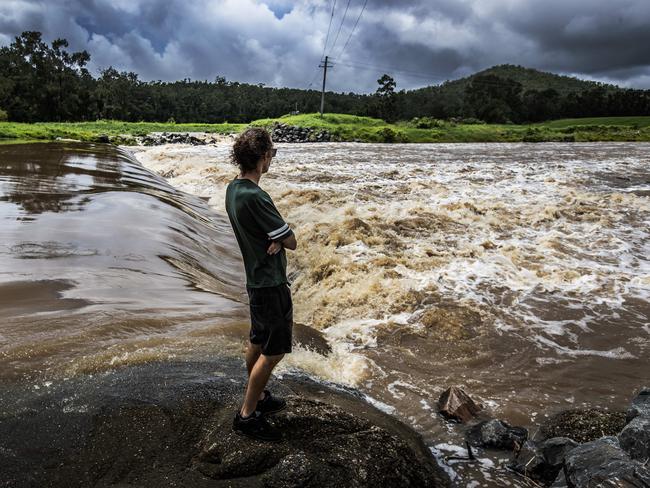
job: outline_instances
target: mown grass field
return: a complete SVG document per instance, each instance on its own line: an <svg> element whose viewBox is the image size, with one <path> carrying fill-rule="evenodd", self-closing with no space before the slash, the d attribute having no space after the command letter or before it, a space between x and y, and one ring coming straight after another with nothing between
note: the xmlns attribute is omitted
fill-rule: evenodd
<svg viewBox="0 0 650 488"><path fill-rule="evenodd" d="M249 125L270 127L277 122L303 127L328 130L335 140L369 142L407 142L418 143L453 142L542 142L549 141L572 142L611 141L650 141L650 117L614 117L558 120L540 124L521 125L505 124L471 124L423 118L418 121L401 122L389 124L379 119L339 114L326 114L322 119L316 114L303 114L254 121ZM152 132L204 132L224 134L238 133L250 124L198 124L132 123L116 121L99 121L76 123L43 123L27 124L7 122L0 122L0 140L53 140L58 138L75 139L85 141L98 141L102 135L108 136L111 141L120 144L133 143L132 136L143 136Z"/></svg>
<svg viewBox="0 0 650 488"><path fill-rule="evenodd" d="M573 126L606 125L604 126L622 126L644 128L650 126L650 116L636 116L634 117L610 117L590 118L566 119L556 120L542 124L540 124L550 128L565 128Z"/></svg>
<svg viewBox="0 0 650 488"><path fill-rule="evenodd" d="M236 133L242 130L247 124L177 124L141 122L137 123L103 120L94 122L56 123L37 123L31 124L7 122L0 122L0 139L44 140L53 140L57 138L77 139L83 141L96 141L101 134L119 140L121 136L143 136L152 132L205 132L225 134Z"/></svg>

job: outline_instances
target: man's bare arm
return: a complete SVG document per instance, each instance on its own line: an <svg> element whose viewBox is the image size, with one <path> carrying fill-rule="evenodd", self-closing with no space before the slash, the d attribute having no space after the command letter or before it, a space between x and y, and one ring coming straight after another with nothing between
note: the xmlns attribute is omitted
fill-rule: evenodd
<svg viewBox="0 0 650 488"><path fill-rule="evenodd" d="M291 250L295 250L297 246L297 242L294 234L292 233L290 236L283 240L281 242L283 246L284 247Z"/></svg>
<svg viewBox="0 0 650 488"><path fill-rule="evenodd" d="M272 255L277 254L283 247L287 248L291 250L296 250L297 244L294 233L285 239L281 241L275 241L270 244L267 250L267 254Z"/></svg>

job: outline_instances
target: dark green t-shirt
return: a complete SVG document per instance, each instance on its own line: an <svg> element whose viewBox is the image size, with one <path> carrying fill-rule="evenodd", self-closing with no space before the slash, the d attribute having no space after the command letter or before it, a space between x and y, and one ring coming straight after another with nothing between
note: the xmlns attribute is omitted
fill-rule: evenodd
<svg viewBox="0 0 650 488"><path fill-rule="evenodd" d="M228 184L225 202L226 210L241 251L246 271L247 286L253 288L276 286L288 282L286 274L287 259L284 247L277 253L273 255L267 254L267 250L272 241L279 242L294 234L276 208L269 194L263 190L254 182L248 179L235 178Z"/></svg>

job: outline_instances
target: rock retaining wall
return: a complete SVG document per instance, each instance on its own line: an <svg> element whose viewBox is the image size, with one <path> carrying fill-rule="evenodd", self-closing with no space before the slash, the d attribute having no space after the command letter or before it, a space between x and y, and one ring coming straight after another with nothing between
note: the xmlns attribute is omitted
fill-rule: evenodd
<svg viewBox="0 0 650 488"><path fill-rule="evenodd" d="M321 142L329 142L333 140L333 138L329 131L324 129L320 130L306 128L280 123L275 123L271 128L271 132L272 138L275 142L292 143Z"/></svg>

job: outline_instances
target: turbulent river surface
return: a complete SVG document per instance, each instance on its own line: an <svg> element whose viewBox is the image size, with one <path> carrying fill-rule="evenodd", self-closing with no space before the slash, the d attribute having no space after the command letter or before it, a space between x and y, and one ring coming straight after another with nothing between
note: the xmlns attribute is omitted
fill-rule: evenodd
<svg viewBox="0 0 650 488"><path fill-rule="evenodd" d="M279 375L298 371L327 382L357 388L376 404L418 430L458 486L528 486L506 470L508 453L480 452L478 464L444 460L463 451L463 429L438 417L435 402L446 386L459 385L484 404L489 415L535 430L544 417L561 410L586 405L620 410L650 377L650 144L528 144L384 145L336 143L324 144L279 145L278 156L260 182L296 233L299 249L288 253L295 321L317 331L332 347L329 353L300 346L281 363ZM31 388L45 388L51 380L154 359L240 354L249 325L242 261L224 210L225 187L238 171L228 162L230 145L188 146L178 145L131 149L64 143L0 146L0 315L0 380L25 382Z"/></svg>

